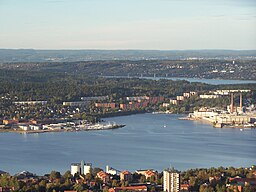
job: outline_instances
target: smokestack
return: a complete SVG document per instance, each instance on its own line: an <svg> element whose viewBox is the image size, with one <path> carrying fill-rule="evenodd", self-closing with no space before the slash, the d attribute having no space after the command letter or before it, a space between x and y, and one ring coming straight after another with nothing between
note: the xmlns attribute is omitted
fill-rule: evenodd
<svg viewBox="0 0 256 192"><path fill-rule="evenodd" d="M240 109L242 112L242 106L243 108L242 101L242 93L240 93Z"/></svg>
<svg viewBox="0 0 256 192"><path fill-rule="evenodd" d="M230 111L232 114L234 111L234 95L235 94L231 93L231 98Z"/></svg>

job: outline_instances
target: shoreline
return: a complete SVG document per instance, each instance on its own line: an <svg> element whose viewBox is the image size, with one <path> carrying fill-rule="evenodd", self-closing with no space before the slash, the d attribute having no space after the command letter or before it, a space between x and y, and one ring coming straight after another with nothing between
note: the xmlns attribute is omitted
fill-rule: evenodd
<svg viewBox="0 0 256 192"><path fill-rule="evenodd" d="M215 128L227 128L242 129L255 129L256 127L256 126L252 126L250 127L243 125L237 125L225 124L221 124L221 126L218 126L218 124L214 124L211 122L205 119L197 118L186 117L182 118L179 118L179 120L186 120L193 121L197 121L201 122L206 123L213 126Z"/></svg>
<svg viewBox="0 0 256 192"><path fill-rule="evenodd" d="M49 129L37 130L31 130L27 131L21 130L16 130L12 129L6 130L0 130L0 133L12 133L27 134L31 134L48 133L52 133L69 132L73 132L90 131L110 130L122 128L126 126L127 125L121 124L117 124L115 125L111 125L111 127L105 127L103 126L99 128L93 127L95 128L77 128L57 129L53 130Z"/></svg>
<svg viewBox="0 0 256 192"><path fill-rule="evenodd" d="M175 80L184 80L189 79L186 81L193 80L216 80L233 81L249 81L254 84L256 83L256 79L245 79L241 78L235 79L237 78L229 79L216 77L214 78L209 78L199 77L197 78L193 76L189 77L185 76L177 76L173 77L159 76L153 77L155 76L138 76L134 75L134 76L114 75L107 75L101 76L103 75L98 75L98 77L109 78L128 78L146 79L150 79L154 80L159 79Z"/></svg>
<svg viewBox="0 0 256 192"><path fill-rule="evenodd" d="M137 114L139 114L150 113L154 111L147 110L149 111L143 110L139 111L122 111L109 113L103 114L98 115L99 118L105 118L114 117L123 116L127 116Z"/></svg>

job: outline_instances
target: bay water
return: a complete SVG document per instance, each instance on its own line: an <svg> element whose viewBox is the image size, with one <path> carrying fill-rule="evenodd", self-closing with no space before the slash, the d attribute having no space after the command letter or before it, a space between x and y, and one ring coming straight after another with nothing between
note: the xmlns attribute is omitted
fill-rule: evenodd
<svg viewBox="0 0 256 192"><path fill-rule="evenodd" d="M172 166L179 170L183 170L194 168L228 166L241 167L239 166L247 167L256 164L256 129L246 129L242 130L234 128L214 128L210 125L202 122L194 121L178 120L185 115L167 114L154 114L148 113L125 116L113 117L103 119L108 121L127 125L121 129L79 132L70 132L52 133L34 134L0 133L0 169L8 172L12 174L26 170L41 175L49 173L53 170L59 171L62 173L70 169L70 164L74 162L80 162L81 160L92 163L93 167L98 167L103 168L107 165L111 166L119 170L155 169L159 171Z"/></svg>

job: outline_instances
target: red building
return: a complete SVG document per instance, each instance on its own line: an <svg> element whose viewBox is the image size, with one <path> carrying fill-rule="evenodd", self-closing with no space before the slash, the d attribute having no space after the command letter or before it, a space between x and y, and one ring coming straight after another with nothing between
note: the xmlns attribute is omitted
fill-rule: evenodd
<svg viewBox="0 0 256 192"><path fill-rule="evenodd" d="M189 192L190 186L189 184L181 184L180 186L180 190L184 192Z"/></svg>
<svg viewBox="0 0 256 192"><path fill-rule="evenodd" d="M104 108L108 108L115 109L116 105L115 103L95 103L95 107Z"/></svg>

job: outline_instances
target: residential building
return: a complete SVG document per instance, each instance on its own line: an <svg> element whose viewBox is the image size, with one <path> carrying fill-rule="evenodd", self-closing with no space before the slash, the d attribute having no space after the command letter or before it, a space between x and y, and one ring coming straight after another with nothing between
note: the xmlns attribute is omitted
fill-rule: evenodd
<svg viewBox="0 0 256 192"><path fill-rule="evenodd" d="M95 103L95 107L102 108L108 108L115 109L116 108L116 104L114 103Z"/></svg>
<svg viewBox="0 0 256 192"><path fill-rule="evenodd" d="M152 177L156 179L157 177L157 173L155 171L151 170L147 170L144 175L145 175L146 179L152 178Z"/></svg>
<svg viewBox="0 0 256 192"><path fill-rule="evenodd" d="M184 96L178 96L175 98L179 101L181 101L185 100L185 97Z"/></svg>
<svg viewBox="0 0 256 192"><path fill-rule="evenodd" d="M29 131L30 129L29 125L27 124L19 124L18 127L24 131Z"/></svg>
<svg viewBox="0 0 256 192"><path fill-rule="evenodd" d="M107 172L101 171L97 173L97 177L103 181L103 183L108 183L110 181L110 177L109 174L105 173Z"/></svg>
<svg viewBox="0 0 256 192"><path fill-rule="evenodd" d="M117 175L119 173L117 172L121 172L107 165L106 168L106 173L113 175Z"/></svg>
<svg viewBox="0 0 256 192"><path fill-rule="evenodd" d="M251 90L245 90L239 89L241 90L218 90L214 91L214 94L225 95L227 95L231 93L242 93L251 92Z"/></svg>
<svg viewBox="0 0 256 192"><path fill-rule="evenodd" d="M156 104L160 102L163 102L164 101L164 97L162 96L158 96L160 97L150 97L150 104Z"/></svg>
<svg viewBox="0 0 256 192"><path fill-rule="evenodd" d="M149 105L149 101L145 101L141 102L130 102L127 104L120 104L119 108L123 110L131 110L135 109L144 108L148 106Z"/></svg>
<svg viewBox="0 0 256 192"><path fill-rule="evenodd" d="M181 184L180 186L180 190L183 192L189 192L190 190L190 185L186 183L185 184Z"/></svg>
<svg viewBox="0 0 256 192"><path fill-rule="evenodd" d="M190 91L190 96L196 95L197 93L198 92Z"/></svg>
<svg viewBox="0 0 256 192"><path fill-rule="evenodd" d="M214 99L222 97L219 95L213 95L215 94L211 95L200 95L199 97L202 99Z"/></svg>
<svg viewBox="0 0 256 192"><path fill-rule="evenodd" d="M45 105L47 104L47 101L20 101L18 102L12 102L16 105L26 105L24 104L29 105L34 105L38 104Z"/></svg>
<svg viewBox="0 0 256 192"><path fill-rule="evenodd" d="M166 169L168 170L164 170L163 175L164 178L163 183L164 192L179 192L180 190L180 174L176 171L173 169Z"/></svg>
<svg viewBox="0 0 256 192"><path fill-rule="evenodd" d="M73 102L63 102L63 106L69 106L84 107L89 106L90 102L88 101L77 101Z"/></svg>
<svg viewBox="0 0 256 192"><path fill-rule="evenodd" d="M34 130L35 131L43 129L42 128L42 126L40 125L29 125L30 130Z"/></svg>
<svg viewBox="0 0 256 192"><path fill-rule="evenodd" d="M148 100L151 98L147 96L136 96L134 97L126 97L125 99L128 101L135 101L144 100Z"/></svg>
<svg viewBox="0 0 256 192"><path fill-rule="evenodd" d="M170 103L174 105L178 105L180 102L180 100L174 99L170 99Z"/></svg>
<svg viewBox="0 0 256 192"><path fill-rule="evenodd" d="M152 169L147 169L145 170L137 170L136 173L139 174L143 175L147 178L146 179L153 177L157 178L155 177L157 177L157 172Z"/></svg>
<svg viewBox="0 0 256 192"><path fill-rule="evenodd" d="M236 186L237 187L239 192L242 192L244 187L246 186L250 186L253 192L254 191L256 190L256 178L243 178L236 176L238 177L233 178L229 178L229 180L227 184L226 185L227 188L232 188L232 186Z"/></svg>
<svg viewBox="0 0 256 192"><path fill-rule="evenodd" d="M97 101L108 100L109 98L109 96L96 96L92 97L81 97L81 100L84 101Z"/></svg>
<svg viewBox="0 0 256 192"><path fill-rule="evenodd" d="M26 123L20 123L19 122L18 127L24 131L29 131L30 130L37 131L42 129L42 125L38 125L32 124L33 125Z"/></svg>
<svg viewBox="0 0 256 192"><path fill-rule="evenodd" d="M122 171L120 174L120 180L128 181L132 179L132 175L129 171L125 170L126 171Z"/></svg>
<svg viewBox="0 0 256 192"><path fill-rule="evenodd" d="M190 92L185 92L187 93L183 93L183 95L185 98L189 98L190 96Z"/></svg>
<svg viewBox="0 0 256 192"><path fill-rule="evenodd" d="M145 175L146 172L150 170L151 171L153 171L153 169L145 169L141 170L136 170L135 173L143 175Z"/></svg>

